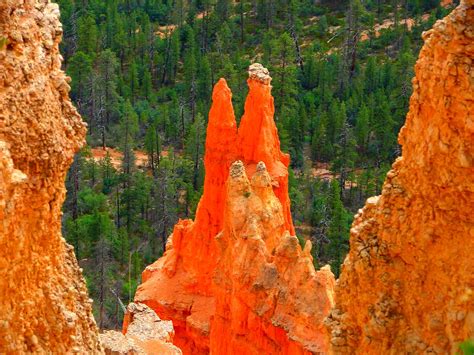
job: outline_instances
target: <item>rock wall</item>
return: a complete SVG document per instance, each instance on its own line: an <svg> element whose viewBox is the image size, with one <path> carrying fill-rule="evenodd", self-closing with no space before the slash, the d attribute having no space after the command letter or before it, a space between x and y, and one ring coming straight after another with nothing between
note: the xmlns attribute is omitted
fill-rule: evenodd
<svg viewBox="0 0 474 355"><path fill-rule="evenodd" d="M302 353L316 349L325 349L323 338L326 333L322 323L332 304L332 293L334 278L327 268L316 274L308 250L303 253L294 234L288 191L288 172L289 156L281 152L277 130L273 119L274 109L269 72L258 63L249 68L249 92L245 106L245 113L237 130L232 103L232 94L223 78L215 85L207 132L205 160L206 175L203 194L196 213L196 220L179 221L168 241L165 255L143 272L143 283L137 291L134 301L147 304L163 319L172 320L176 331L174 342L186 354L255 353L260 352L267 353L282 349L283 353ZM226 184L231 164L240 159L245 167L245 176L253 177L257 172L260 161L264 164L267 183L264 194L271 200L269 208L264 210L242 204L240 213L230 199L234 194ZM245 246L245 252L236 253L233 249ZM261 231L268 227L272 227L270 235ZM246 243L249 233L255 233L250 241ZM297 290L298 285L307 284L302 290ZM262 279L271 277L270 284ZM233 230L235 223L241 230ZM280 257L273 257L278 249ZM257 198L251 198L256 204Z"/></svg>
<svg viewBox="0 0 474 355"><path fill-rule="evenodd" d="M57 5L45 0L1 0L0 5L0 299L0 353L96 353L101 351L86 287L71 246L67 245L61 235L61 208L65 195L64 181L66 173L75 153L83 143L86 129L68 97L69 87L67 78L61 70L61 58L58 48L62 32Z"/></svg>
<svg viewBox="0 0 474 355"><path fill-rule="evenodd" d="M474 337L474 71L474 0L465 0L448 16L423 35L425 43L417 63L409 114L399 137L403 155L395 162L386 179L381 196L371 198L357 215L351 231L349 255L346 259L336 289L336 306L327 319L334 353L367 354L433 353L438 354L457 353L459 342Z"/></svg>

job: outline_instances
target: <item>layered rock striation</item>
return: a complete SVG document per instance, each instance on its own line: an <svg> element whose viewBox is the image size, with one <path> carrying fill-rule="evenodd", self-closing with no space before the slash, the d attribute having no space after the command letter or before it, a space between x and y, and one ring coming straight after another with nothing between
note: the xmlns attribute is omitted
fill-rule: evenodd
<svg viewBox="0 0 474 355"><path fill-rule="evenodd" d="M397 159L387 176L381 196L371 198L357 215L351 230L350 252L345 261L336 289L336 305L327 321L331 335L331 343L334 353L366 354L397 353L457 353L459 343L474 336L474 231L474 0L465 0L448 16L423 35L425 43L417 63L409 114L399 137L403 149L401 158Z"/></svg>
<svg viewBox="0 0 474 355"><path fill-rule="evenodd" d="M67 78L61 70L61 58L58 47L62 35L58 6L47 0L1 0L0 6L0 353L96 353L101 351L95 322L92 316L91 306L86 287L71 246L67 245L61 235L61 208L65 195L64 181L66 173L75 153L84 142L86 128L68 97L69 87Z"/></svg>
<svg viewBox="0 0 474 355"><path fill-rule="evenodd" d="M195 220L180 220L168 241L165 255L143 272L143 283L137 290L135 301L147 304L163 319L172 320L176 331L174 342L186 354L227 353L271 353L280 349L285 353L304 353L310 351L321 351L325 350L323 319L331 307L334 279L328 268L316 273L309 253L310 243L303 252L294 234L288 191L288 174L289 156L281 152L278 134L273 118L274 108L269 72L258 63L249 68L249 92L245 105L245 113L238 129L235 121L231 92L223 78L214 87L212 107L210 111L206 142L204 192L198 207ZM229 174L231 164L238 160L242 180L255 177L255 185L243 191Z"/></svg>

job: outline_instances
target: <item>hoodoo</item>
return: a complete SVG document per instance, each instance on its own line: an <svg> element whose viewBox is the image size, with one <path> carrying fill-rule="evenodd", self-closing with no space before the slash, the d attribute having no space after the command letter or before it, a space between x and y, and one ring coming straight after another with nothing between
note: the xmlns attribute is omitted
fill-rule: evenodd
<svg viewBox="0 0 474 355"><path fill-rule="evenodd" d="M437 22L432 30L424 33L425 43L416 66L416 76L413 82L414 90L406 123L399 136L403 156L395 162L386 179L381 196L371 198L357 216L351 230L350 250L336 288L336 305L327 321L331 334L331 344L335 353L366 354L397 353L456 353L460 342L474 337L474 217L474 51L474 0L465 0L445 19Z"/></svg>
<svg viewBox="0 0 474 355"><path fill-rule="evenodd" d="M1 0L0 6L0 243L0 353L14 354L21 353L97 353L101 351L97 330L85 284L71 246L67 245L61 235L61 208L65 195L64 181L66 173L75 153L84 142L86 127L70 101L68 80L61 70L61 59L58 46L62 34L58 6L46 0Z"/></svg>
<svg viewBox="0 0 474 355"><path fill-rule="evenodd" d="M216 300L216 309L211 328L211 352L218 354L297 354L326 353L328 349L323 321L332 305L334 277L328 267L315 271L311 254L311 244L308 240L303 251L296 237L290 235L286 226L283 206L273 191L272 178L264 162L259 162L251 179L247 177L245 166L240 160L232 165L227 186L224 229L216 238L221 252L214 279L214 293Z"/></svg>
<svg viewBox="0 0 474 355"><path fill-rule="evenodd" d="M294 234L288 191L288 174L289 156L281 152L277 129L273 119L274 109L269 72L258 63L249 68L249 92L240 126L237 132L230 90L223 78L215 85L206 141L205 167L206 173L203 196L199 204L195 221L185 220L178 223L169 239L165 255L143 272L143 283L137 290L135 301L147 304L163 319L172 320L176 331L174 342L186 354L211 353L218 354L270 352L302 353L325 350L323 319L332 305L334 278L328 268L316 273L312 262L309 243L303 252ZM252 185L245 183L247 176L253 181ZM241 186L235 182L237 172Z"/></svg>
<svg viewBox="0 0 474 355"><path fill-rule="evenodd" d="M213 104L210 112L207 133L205 163L206 174L203 195L197 209L195 221L187 220L179 221L168 241L165 255L152 265L147 267L142 276L143 283L136 292L135 301L147 304L163 319L173 320L175 331L174 343L184 351L190 353L207 353L209 349L209 341L210 321L215 309L211 286L212 277L217 261L215 237L222 228L225 197L225 185L230 165L237 157L237 129L231 100L232 94L225 81L221 79L215 86L213 94Z"/></svg>

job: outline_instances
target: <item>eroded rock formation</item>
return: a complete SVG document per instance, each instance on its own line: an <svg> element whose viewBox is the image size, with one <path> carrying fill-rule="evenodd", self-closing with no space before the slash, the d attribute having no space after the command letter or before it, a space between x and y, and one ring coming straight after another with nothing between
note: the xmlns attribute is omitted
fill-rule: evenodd
<svg viewBox="0 0 474 355"><path fill-rule="evenodd" d="M0 6L0 223L0 353L96 353L101 351L86 287L71 246L67 245L61 235L61 208L65 195L64 181L66 173L75 153L83 143L86 128L68 97L69 87L67 78L61 70L61 59L58 48L62 32L57 5L45 0L1 0Z"/></svg>
<svg viewBox="0 0 474 355"><path fill-rule="evenodd" d="M332 305L334 277L328 266L316 272L314 268L311 253L311 244L308 240L303 251L296 236L291 236L285 224L284 207L273 191L273 180L263 162L259 162L251 179L247 178L246 168L241 161L237 161L231 167L227 188L224 229L216 238L221 251L214 278L214 293L216 301L216 309L211 328L211 352L217 354L303 354L327 352L327 340L323 322Z"/></svg>
<svg viewBox="0 0 474 355"><path fill-rule="evenodd" d="M230 165L237 158L237 129L231 99L231 92L224 79L216 84L213 94L213 104L210 112L207 133L205 162L206 174L204 185L204 192L197 210L195 221L187 220L179 221L168 241L165 255L152 265L147 267L142 276L143 283L136 292L135 301L147 304L163 319L172 319L176 334L173 342L185 352L208 353L209 345L210 320L215 308L211 288L212 275L217 261L217 251L214 237L222 229L225 194L225 183Z"/></svg>
<svg viewBox="0 0 474 355"><path fill-rule="evenodd" d="M381 196L371 198L357 215L351 231L350 252L344 264L336 290L336 306L328 319L334 353L367 354L400 353L457 353L458 343L474 336L474 154L474 0L465 0L448 16L423 35L425 43L416 66L416 76L413 82L414 90L406 123L398 138L403 148L402 155L394 164L386 179Z"/></svg>
<svg viewBox="0 0 474 355"><path fill-rule="evenodd" d="M174 333L173 325L171 321L164 321L159 318L154 311L144 304L131 303L127 307L127 311L125 316L123 333L116 331L107 331L100 335L100 339L106 354L113 355L143 355L147 354L174 355L178 355L182 354L181 350L172 344Z"/></svg>
<svg viewBox="0 0 474 355"><path fill-rule="evenodd" d="M281 152L277 130L273 120L274 108L269 72L258 63L249 68L249 92L245 106L245 113L237 130L231 99L232 94L223 78L215 85L207 132L205 162L206 174L203 194L196 213L195 221L185 220L178 223L169 239L165 255L143 272L143 283L137 290L135 301L147 304L163 319L172 319L176 332L174 342L185 354L256 353L271 353L277 351L293 354L325 350L323 319L331 307L334 278L328 269L315 272L309 252L310 243L303 252L294 234L288 191L288 172L289 156ZM230 165L240 158L240 174L238 180L242 186L229 174ZM248 175L255 184L246 183Z"/></svg>

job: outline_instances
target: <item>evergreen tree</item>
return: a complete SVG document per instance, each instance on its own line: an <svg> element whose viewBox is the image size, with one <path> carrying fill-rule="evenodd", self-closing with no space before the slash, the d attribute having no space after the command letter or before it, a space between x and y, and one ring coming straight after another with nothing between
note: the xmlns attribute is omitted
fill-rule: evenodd
<svg viewBox="0 0 474 355"><path fill-rule="evenodd" d="M98 43L98 29L95 20L92 16L87 15L82 17L78 19L78 45L77 50L85 53L90 55L94 55L97 49Z"/></svg>
<svg viewBox="0 0 474 355"><path fill-rule="evenodd" d="M204 152L205 131L204 120L201 114L198 114L194 123L191 125L186 142L185 148L186 154L190 160L194 162L193 175L193 184L194 190L197 190L198 188L199 179L201 174L202 160Z"/></svg>
<svg viewBox="0 0 474 355"><path fill-rule="evenodd" d="M350 216L344 207L340 198L340 187L338 182L335 178L331 183L331 187L330 191L328 204L330 209L331 217L330 224L329 222L328 237L329 243L326 245L325 252L330 261L331 267L337 278L340 272L340 267L344 258L348 251L348 245L350 221L351 217Z"/></svg>
<svg viewBox="0 0 474 355"><path fill-rule="evenodd" d="M88 111L86 109L90 101L91 92L90 79L93 73L92 66L93 61L91 57L82 51L78 51L69 61L68 73L72 79L71 95L78 107L79 111L83 114Z"/></svg>
<svg viewBox="0 0 474 355"><path fill-rule="evenodd" d="M370 119L369 118L369 111L366 105L362 104L357 116L355 131L358 146L361 151L365 151L366 150L370 132L369 123Z"/></svg>

